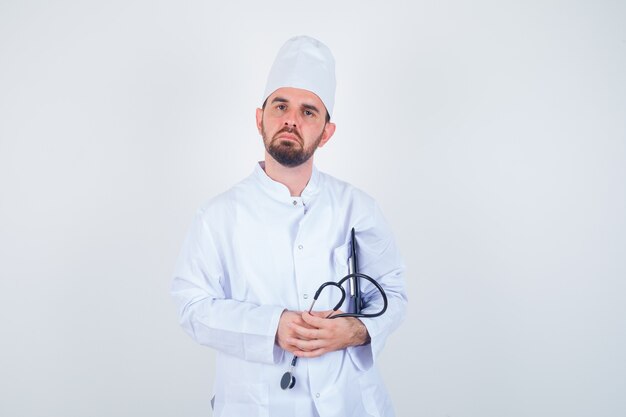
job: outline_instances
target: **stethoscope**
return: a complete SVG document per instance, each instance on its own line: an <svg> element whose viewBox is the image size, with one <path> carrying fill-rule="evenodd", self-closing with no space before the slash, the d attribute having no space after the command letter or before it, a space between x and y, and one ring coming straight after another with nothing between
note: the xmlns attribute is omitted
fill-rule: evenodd
<svg viewBox="0 0 626 417"><path fill-rule="evenodd" d="M351 234L352 245L350 263L350 273L336 282L331 281L323 283L317 290L314 296L308 312L311 313L317 300L324 289L329 286L338 288L341 293L341 298L326 318L331 319L345 317L368 318L378 317L386 311L388 303L385 291L379 283L369 276L358 272L358 264L356 254L356 248L355 231L353 227ZM375 286L380 293L383 301L383 305L380 311L373 313L361 313L362 307L359 279L363 278ZM283 390L292 389L295 385L296 379L293 373L297 363L298 357L294 355L290 364L288 371L284 373L279 384ZM344 313L333 315L341 306L344 302L346 298L346 291L342 285L349 280L350 296L354 301L354 313Z"/></svg>

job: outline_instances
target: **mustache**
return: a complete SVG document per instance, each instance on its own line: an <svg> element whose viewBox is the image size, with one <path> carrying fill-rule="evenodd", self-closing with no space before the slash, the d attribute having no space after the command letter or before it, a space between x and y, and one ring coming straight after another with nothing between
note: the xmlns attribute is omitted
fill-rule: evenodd
<svg viewBox="0 0 626 417"><path fill-rule="evenodd" d="M303 141L302 137L296 128L295 128L287 126L279 130L274 136L275 139L278 136L282 133L287 133L295 135L299 140L302 144Z"/></svg>

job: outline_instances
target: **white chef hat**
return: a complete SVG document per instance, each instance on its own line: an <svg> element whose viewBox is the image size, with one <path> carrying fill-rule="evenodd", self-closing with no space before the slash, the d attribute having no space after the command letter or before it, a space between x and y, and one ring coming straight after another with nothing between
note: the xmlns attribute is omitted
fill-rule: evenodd
<svg viewBox="0 0 626 417"><path fill-rule="evenodd" d="M279 51L268 76L264 97L264 101L276 90L283 87L290 87L308 90L317 95L322 101L331 116L333 109L336 83L335 74L335 63L334 58L329 48L321 42L308 36L297 36L288 40Z"/></svg>

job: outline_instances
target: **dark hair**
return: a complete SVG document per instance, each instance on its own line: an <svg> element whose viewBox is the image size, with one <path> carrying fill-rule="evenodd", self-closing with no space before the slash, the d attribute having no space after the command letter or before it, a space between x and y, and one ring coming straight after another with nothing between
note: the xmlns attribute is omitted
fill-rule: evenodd
<svg viewBox="0 0 626 417"><path fill-rule="evenodd" d="M325 122L328 123L330 122L330 116L326 108L324 108L326 112L325 118ZM266 106L267 100L267 98L266 98L263 103L261 108L264 110Z"/></svg>

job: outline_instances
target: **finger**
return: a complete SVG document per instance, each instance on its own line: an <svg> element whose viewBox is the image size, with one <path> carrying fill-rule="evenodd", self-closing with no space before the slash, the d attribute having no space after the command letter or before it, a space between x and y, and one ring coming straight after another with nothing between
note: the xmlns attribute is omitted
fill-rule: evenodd
<svg viewBox="0 0 626 417"><path fill-rule="evenodd" d="M322 340L307 340L289 339L288 343L295 345L297 348L299 350L308 352L320 349L328 348L328 341Z"/></svg>
<svg viewBox="0 0 626 417"><path fill-rule="evenodd" d="M326 318L322 318L313 316L307 313L303 314L303 315L303 320L307 321L311 325L317 328L321 332L317 334L317 338L327 338L332 337L332 334L336 332L339 325L341 324L338 320L342 319L335 319L331 320Z"/></svg>
<svg viewBox="0 0 626 417"><path fill-rule="evenodd" d="M329 318L331 317L339 314L343 314L344 312L342 310L338 310L334 311L330 310L332 311L329 311L329 315L325 318Z"/></svg>
<svg viewBox="0 0 626 417"><path fill-rule="evenodd" d="M326 353L327 353L327 349L315 349L317 350L309 351L303 351L297 350L293 352L295 356L299 357L300 358L313 358L321 356Z"/></svg>
<svg viewBox="0 0 626 417"><path fill-rule="evenodd" d="M308 340L318 339L324 337L324 332L320 331L318 328L312 327L308 325L305 327L293 325L291 329L295 335L301 339Z"/></svg>
<svg viewBox="0 0 626 417"><path fill-rule="evenodd" d="M318 338L321 336L318 329L309 325L304 322L304 326L299 325L295 324L291 324L289 327L290 332L289 336L296 337L300 339L308 340Z"/></svg>
<svg viewBox="0 0 626 417"><path fill-rule="evenodd" d="M291 322L290 321L290 326L293 325L297 325L306 328L314 328L316 327L312 326L303 320L300 316L297 318L298 319Z"/></svg>
<svg viewBox="0 0 626 417"><path fill-rule="evenodd" d="M311 327L307 323L303 321L301 316L302 312L303 311L285 311L281 316L280 322L282 325L283 321L285 326L290 325L288 324L293 323L306 327Z"/></svg>
<svg viewBox="0 0 626 417"><path fill-rule="evenodd" d="M326 319L324 318L315 316L307 312L304 312L301 316L304 321L308 324L317 328L319 328L324 327Z"/></svg>
<svg viewBox="0 0 626 417"><path fill-rule="evenodd" d="M324 311L311 311L310 314L316 317L322 318L326 318L329 314L333 313L333 310L326 310Z"/></svg>
<svg viewBox="0 0 626 417"><path fill-rule="evenodd" d="M286 341L282 341L284 342L279 343L279 346L286 351L293 353L294 353L301 350L299 347L294 344L290 343Z"/></svg>

